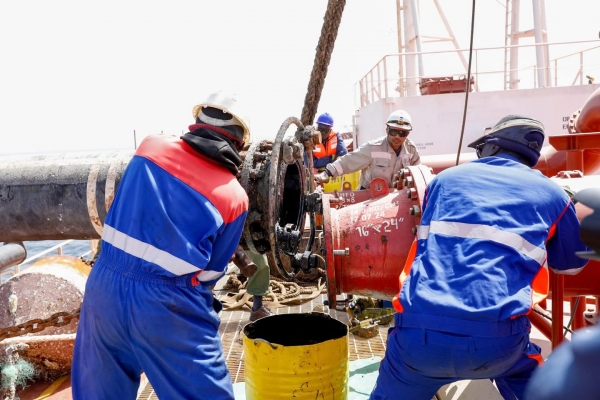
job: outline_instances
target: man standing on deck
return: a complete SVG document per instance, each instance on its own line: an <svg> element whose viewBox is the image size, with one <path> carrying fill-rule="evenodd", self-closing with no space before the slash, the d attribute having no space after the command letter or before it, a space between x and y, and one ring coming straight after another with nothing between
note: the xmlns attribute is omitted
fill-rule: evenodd
<svg viewBox="0 0 600 400"><path fill-rule="evenodd" d="M417 149L413 142L407 137L412 130L411 116L404 110L397 110L389 115L386 125L386 131L387 135L365 143L356 150L338 159L332 163L326 165L325 170L315 176L315 180L318 184L329 181L330 177L335 177L361 170L360 188L365 189L369 187L371 181L375 178L380 177L386 180L389 187L393 186L394 175L399 172L402 168L420 164L420 157Z"/></svg>
<svg viewBox="0 0 600 400"><path fill-rule="evenodd" d="M348 152L341 134L333 131L334 119L329 113L322 113L317 119L317 130L321 133L322 143L315 145L313 152L313 166L317 172L324 172L326 166L334 161L338 158L347 154ZM305 153L305 165L308 165L308 161Z"/></svg>
<svg viewBox="0 0 600 400"><path fill-rule="evenodd" d="M217 92L195 107L193 113L196 121L182 137L154 135L145 139L128 165L106 219L102 236L102 250L88 278L80 316L72 366L73 399L135 399L143 370L160 399L192 399L233 400L233 389L218 333L221 304L214 297L211 289L224 272L239 243L247 212L248 197L236 178L241 159L238 152L249 138L249 124L239 112L236 97Z"/></svg>
<svg viewBox="0 0 600 400"><path fill-rule="evenodd" d="M399 398L430 400L442 385L465 379L493 379L504 399L522 399L529 378L541 361L540 348L529 340L530 324L526 314L548 294L548 266L557 273L572 274L579 272L587 262L573 254L587 249L579 237L579 224L573 204L564 190L537 171L530 169L537 163L544 138L543 126L538 120L522 116L509 115L498 122L490 132L469 145L475 148L480 159L442 171L429 183L423 204L423 213L416 240L400 277L400 292L392 301L396 310L395 325L389 332L385 357L382 361L376 386L371 395L371 400Z"/></svg>

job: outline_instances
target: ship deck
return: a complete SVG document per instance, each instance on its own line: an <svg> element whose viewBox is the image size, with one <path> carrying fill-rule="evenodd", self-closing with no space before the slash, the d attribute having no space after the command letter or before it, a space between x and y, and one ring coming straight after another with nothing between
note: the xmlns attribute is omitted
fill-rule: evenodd
<svg viewBox="0 0 600 400"><path fill-rule="evenodd" d="M376 379L379 360L384 357L388 326L381 326L377 335L371 338L364 338L354 335L349 335L350 387L348 400L366 400ZM238 309L231 311L220 311L221 324L219 330L227 366L230 372L236 400L245 400L244 387L245 375L244 360L244 350L241 337L243 327L249 322L249 309ZM442 388L438 393L437 399L443 400L460 399L466 400L475 399L501 400L501 397L490 381L462 381ZM72 400L69 374L53 382L38 382L16 393L21 400ZM326 293L300 305L280 307L272 309L274 314L285 314L311 312L318 306L322 306L327 297ZM158 399L150 383L143 376L138 393L138 400L154 400ZM531 336L533 341L542 347L544 359L549 355L551 348L550 341L534 329ZM345 310L340 309L327 309L328 314L347 325L349 317ZM228 295L229 290L218 290L221 285L216 286L215 295L221 299ZM570 316L565 313L565 325ZM366 372L364 375L352 376ZM352 372L361 370L355 374Z"/></svg>

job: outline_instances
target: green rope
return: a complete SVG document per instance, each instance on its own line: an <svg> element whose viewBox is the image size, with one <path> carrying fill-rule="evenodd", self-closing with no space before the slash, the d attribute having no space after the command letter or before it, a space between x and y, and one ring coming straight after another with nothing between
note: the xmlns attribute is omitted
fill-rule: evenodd
<svg viewBox="0 0 600 400"><path fill-rule="evenodd" d="M1 386L5 391L14 392L18 386L25 388L28 381L33 380L36 371L34 365L22 359L19 359L13 363L8 362L0 364L1 373L2 375L1 382Z"/></svg>

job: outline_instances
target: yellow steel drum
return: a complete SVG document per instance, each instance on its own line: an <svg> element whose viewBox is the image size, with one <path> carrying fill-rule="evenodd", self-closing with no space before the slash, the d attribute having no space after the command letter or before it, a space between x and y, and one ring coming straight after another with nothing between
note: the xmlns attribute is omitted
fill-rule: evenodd
<svg viewBox="0 0 600 400"><path fill-rule="evenodd" d="M323 191L326 193L331 193L335 190L341 191L342 190L357 190L360 183L360 179L361 171L357 171L352 173L330 178L329 182L323 184Z"/></svg>
<svg viewBox="0 0 600 400"><path fill-rule="evenodd" d="M315 312L311 313L273 315L249 324L244 327L242 334L244 350L246 400L322 399L333 400L347 399L348 393L349 364L348 347L348 326L326 314Z"/></svg>

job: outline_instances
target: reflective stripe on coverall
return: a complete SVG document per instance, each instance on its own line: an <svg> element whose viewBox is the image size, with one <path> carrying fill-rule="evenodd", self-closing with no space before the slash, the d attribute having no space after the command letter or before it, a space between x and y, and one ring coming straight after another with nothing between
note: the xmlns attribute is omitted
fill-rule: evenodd
<svg viewBox="0 0 600 400"><path fill-rule="evenodd" d="M429 400L441 386L461 379L493 379L505 399L522 398L528 379L541 361L540 348L529 341L530 324L526 316L534 305L548 295L548 264L559 273L575 273L588 262L575 256L575 252L587 249L578 236L579 224L573 205L564 190L539 172L520 163L510 156L502 154L496 157L487 157L447 169L436 176L427 188L418 239L413 246L414 261L408 259L400 277L401 293L393 300L397 312L394 327L390 329L385 357L381 364L377 384L371 396L371 400L400 398Z"/></svg>
<svg viewBox="0 0 600 400"><path fill-rule="evenodd" d="M135 399L143 370L160 399L188 399L203 398L219 400L233 400L233 390L219 335L218 304L209 288L224 274L226 267L240 240L248 207L248 196L229 170L202 156L176 136L156 135L145 138L124 173L114 201L107 215L102 236L102 249L87 281L77 334L72 365L72 390L74 399Z"/></svg>

